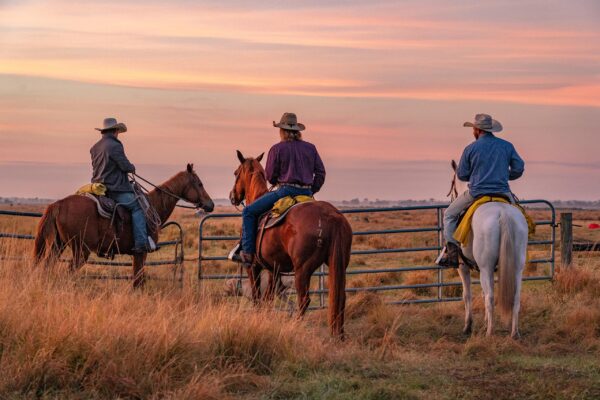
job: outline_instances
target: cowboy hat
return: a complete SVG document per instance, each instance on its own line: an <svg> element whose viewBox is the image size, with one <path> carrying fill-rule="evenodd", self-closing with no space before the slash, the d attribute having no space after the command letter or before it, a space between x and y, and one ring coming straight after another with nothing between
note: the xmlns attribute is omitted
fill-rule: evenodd
<svg viewBox="0 0 600 400"><path fill-rule="evenodd" d="M117 122L116 118L109 117L104 119L103 124L103 128L94 128L97 130L101 132L114 129L118 132L116 133L122 133L127 131L127 128L125 124Z"/></svg>
<svg viewBox="0 0 600 400"><path fill-rule="evenodd" d="M503 128L501 124L497 121L493 119L490 115L486 114L476 114L474 122L464 122L463 127L472 127L477 128L484 131L491 132L500 132Z"/></svg>
<svg viewBox="0 0 600 400"><path fill-rule="evenodd" d="M297 118L296 114L292 113L284 113L281 118L279 123L273 122L273 126L286 130L297 131L303 131L306 127L302 124L297 122Z"/></svg>

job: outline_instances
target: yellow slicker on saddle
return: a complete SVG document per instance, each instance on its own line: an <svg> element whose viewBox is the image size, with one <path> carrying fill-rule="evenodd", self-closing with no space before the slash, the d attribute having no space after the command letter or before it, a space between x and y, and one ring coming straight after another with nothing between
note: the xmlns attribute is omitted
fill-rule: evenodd
<svg viewBox="0 0 600 400"><path fill-rule="evenodd" d="M287 196L280 199L275 203L271 211L272 217L278 217L290 208L296 204L310 201L314 201L314 197L303 195L293 197L291 196Z"/></svg>
<svg viewBox="0 0 600 400"><path fill-rule="evenodd" d="M499 202L511 204L509 201L502 197L490 196L483 196L479 198L469 207L454 234L454 238L464 246L468 245L468 241L471 230L471 224L472 218L477 208L483 204L490 202ZM528 224L528 232L531 237L535 232L535 223L533 220L520 205L516 205L512 204L513 206L518 208L523 214Z"/></svg>
<svg viewBox="0 0 600 400"><path fill-rule="evenodd" d="M76 194L80 194L89 193L100 196L105 196L106 194L107 189L105 185L101 183L90 183L81 187L77 190Z"/></svg>

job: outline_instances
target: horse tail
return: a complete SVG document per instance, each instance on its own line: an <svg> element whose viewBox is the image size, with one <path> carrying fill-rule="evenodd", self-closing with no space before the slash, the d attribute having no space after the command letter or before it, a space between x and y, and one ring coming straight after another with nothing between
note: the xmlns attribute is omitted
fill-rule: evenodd
<svg viewBox="0 0 600 400"><path fill-rule="evenodd" d="M351 250L352 238L352 230L346 219L342 216L338 223L334 224L334 230L332 239L330 243L328 266L329 266L328 281L329 297L329 324L331 335L344 339L344 317L346 293L345 292L346 269L349 263Z"/></svg>
<svg viewBox="0 0 600 400"><path fill-rule="evenodd" d="M516 251L515 241L516 225L507 213L503 212L500 217L500 244L498 266L498 280L499 284L498 303L500 310L500 314L504 321L509 321L511 317L515 299L517 282L516 280L518 261L519 256Z"/></svg>
<svg viewBox="0 0 600 400"><path fill-rule="evenodd" d="M59 245L59 240L56 224L56 220L59 210L58 204L54 203L48 206L38 225L34 243L34 254L33 254L35 263L38 264L45 256L49 247L49 250L54 252Z"/></svg>

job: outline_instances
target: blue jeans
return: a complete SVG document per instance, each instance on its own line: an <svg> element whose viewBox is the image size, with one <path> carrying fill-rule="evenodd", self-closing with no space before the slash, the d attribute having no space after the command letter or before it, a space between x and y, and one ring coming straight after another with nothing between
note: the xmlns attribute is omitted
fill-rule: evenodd
<svg viewBox="0 0 600 400"><path fill-rule="evenodd" d="M131 212L132 222L133 227L134 247L140 249L145 249L148 245L146 220L144 212L142 209L133 192L111 192L107 195L118 203L124 203L123 206Z"/></svg>
<svg viewBox="0 0 600 400"><path fill-rule="evenodd" d="M311 196L313 192L309 189L305 189L288 186L281 186L276 190L265 194L255 201L244 208L242 212L243 223L242 228L242 250L248 254L256 254L256 242L258 219L260 216L270 210L277 201L282 198L288 196L306 195Z"/></svg>

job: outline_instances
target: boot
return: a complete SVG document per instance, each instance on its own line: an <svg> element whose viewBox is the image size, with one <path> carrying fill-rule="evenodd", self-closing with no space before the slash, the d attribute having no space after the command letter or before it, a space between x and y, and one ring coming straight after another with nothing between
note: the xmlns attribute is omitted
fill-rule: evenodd
<svg viewBox="0 0 600 400"><path fill-rule="evenodd" d="M436 264L448 268L459 268L459 262L460 248L456 244L452 242L447 242L445 254L436 260Z"/></svg>
<svg viewBox="0 0 600 400"><path fill-rule="evenodd" d="M252 266L254 262L255 255L251 253L247 253L243 251L242 250L239 254L240 259L243 266L247 268Z"/></svg>

